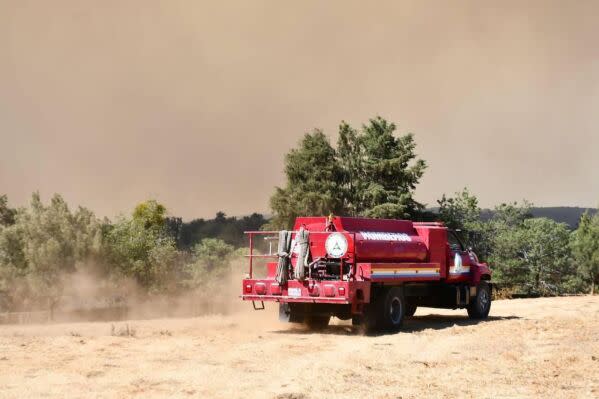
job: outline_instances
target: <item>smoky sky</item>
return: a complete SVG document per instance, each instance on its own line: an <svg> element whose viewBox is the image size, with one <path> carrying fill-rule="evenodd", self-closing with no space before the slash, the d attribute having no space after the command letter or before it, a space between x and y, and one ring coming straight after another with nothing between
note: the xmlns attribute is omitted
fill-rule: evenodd
<svg viewBox="0 0 599 399"><path fill-rule="evenodd" d="M46 198L58 191L72 204L85 205L105 217L128 211L139 201L153 197L165 203L173 215L208 218L221 209L231 216L266 210L274 186L284 184L283 156L309 130L322 127L334 143L341 119L357 126L378 114L397 123L400 133L414 132L419 156L430 165L416 191L417 199L432 206L443 193L452 193L467 185L484 206L525 198L538 205L596 206L599 200L599 1L582 1L249 1L48 1L0 0L0 189L14 205L25 205L34 190Z"/></svg>

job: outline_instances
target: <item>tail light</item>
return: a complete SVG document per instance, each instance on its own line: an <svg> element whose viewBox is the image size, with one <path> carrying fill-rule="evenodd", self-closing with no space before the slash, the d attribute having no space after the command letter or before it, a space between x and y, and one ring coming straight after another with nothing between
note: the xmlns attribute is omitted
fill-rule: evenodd
<svg viewBox="0 0 599 399"><path fill-rule="evenodd" d="M245 287L245 293L249 293L248 294L252 292L252 285L250 284L246 284Z"/></svg>
<svg viewBox="0 0 599 399"><path fill-rule="evenodd" d="M335 288L334 286L330 284L326 284L323 288L324 288L324 295L328 297L334 297L335 295Z"/></svg>
<svg viewBox="0 0 599 399"><path fill-rule="evenodd" d="M345 294L345 287L339 287L338 290L339 296L344 296Z"/></svg>
<svg viewBox="0 0 599 399"><path fill-rule="evenodd" d="M271 283L270 290L272 295L281 295L281 288L279 284L275 283L273 283L272 285Z"/></svg>
<svg viewBox="0 0 599 399"><path fill-rule="evenodd" d="M266 284L262 283L256 283L254 287L256 294L262 295L266 294Z"/></svg>

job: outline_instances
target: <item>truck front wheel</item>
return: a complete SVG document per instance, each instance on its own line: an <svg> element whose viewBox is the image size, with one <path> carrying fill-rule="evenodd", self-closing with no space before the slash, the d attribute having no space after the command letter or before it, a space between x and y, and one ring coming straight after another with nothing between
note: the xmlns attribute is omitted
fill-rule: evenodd
<svg viewBox="0 0 599 399"><path fill-rule="evenodd" d="M477 288L477 293L475 297L473 302L468 305L467 310L468 314L471 319L483 319L487 318L490 310L491 304L491 290L489 285L487 282L481 281Z"/></svg>
<svg viewBox="0 0 599 399"><path fill-rule="evenodd" d="M417 309L417 305L411 303L407 303L406 306L405 316L408 317L412 317L415 313Z"/></svg>

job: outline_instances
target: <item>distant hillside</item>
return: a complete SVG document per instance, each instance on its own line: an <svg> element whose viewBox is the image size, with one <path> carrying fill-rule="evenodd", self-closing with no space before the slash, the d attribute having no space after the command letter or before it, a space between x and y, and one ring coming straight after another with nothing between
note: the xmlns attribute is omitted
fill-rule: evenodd
<svg viewBox="0 0 599 399"><path fill-rule="evenodd" d="M545 217L561 223L565 223L572 229L577 228L579 220L582 214L587 210L592 214L597 213L596 209L576 207L532 207L531 212L533 217ZM486 220L490 219L494 211L486 209L482 211L482 218Z"/></svg>
<svg viewBox="0 0 599 399"><path fill-rule="evenodd" d="M218 212L214 219L195 219L189 222L183 222L181 218L175 217L171 217L167 219L167 227L171 235L175 238L177 245L180 249L189 249L205 238L218 238L233 246L238 247L245 245L246 239L243 231L258 230L268 221L262 214L254 213L248 216L238 217L228 217L222 212Z"/></svg>
<svg viewBox="0 0 599 399"><path fill-rule="evenodd" d="M531 212L534 217L544 217L552 219L558 222L562 222L568 224L572 229L577 228L580 217L587 209L593 214L597 212L597 209L593 209L576 207L536 207L531 209Z"/></svg>

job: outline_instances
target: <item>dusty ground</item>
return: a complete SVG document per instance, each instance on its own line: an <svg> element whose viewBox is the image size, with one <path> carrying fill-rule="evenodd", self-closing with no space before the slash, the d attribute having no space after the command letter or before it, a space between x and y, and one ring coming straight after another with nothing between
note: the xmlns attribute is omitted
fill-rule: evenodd
<svg viewBox="0 0 599 399"><path fill-rule="evenodd" d="M28 326L0 326L0 398L44 397L133 397L270 398L351 398L492 397L511 398L534 397L568 398L599 397L599 296L494 301L489 321L473 324L465 316L465 311L446 311L419 308L415 318L406 322L404 332L392 335L362 336L342 321L319 334L291 328L277 322L274 306L261 313L253 312L248 303L239 314L188 319L168 319L111 323L82 323ZM131 336L125 336L128 324Z"/></svg>

